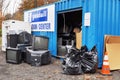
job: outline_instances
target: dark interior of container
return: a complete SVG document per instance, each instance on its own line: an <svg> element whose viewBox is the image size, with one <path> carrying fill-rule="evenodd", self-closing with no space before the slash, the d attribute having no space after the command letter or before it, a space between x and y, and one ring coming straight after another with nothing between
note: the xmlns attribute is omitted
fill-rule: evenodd
<svg viewBox="0 0 120 80"><path fill-rule="evenodd" d="M57 41L58 45L57 43L58 48L57 46L58 51L57 49L58 53L57 51L58 54L56 55L60 56L64 56L67 52L66 46L68 45L75 46L76 44L76 39L75 41L76 38L74 30L76 28L80 30L81 32L82 20L82 10L78 10L76 11L72 11L60 13L59 12L58 16L57 20L58 18L57 22L58 20L57 25L57 37L58 43Z"/></svg>

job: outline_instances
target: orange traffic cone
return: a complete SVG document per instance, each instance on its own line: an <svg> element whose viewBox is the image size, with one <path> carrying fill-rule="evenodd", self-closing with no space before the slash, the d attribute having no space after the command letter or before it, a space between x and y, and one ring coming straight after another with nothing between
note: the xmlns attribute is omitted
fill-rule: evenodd
<svg viewBox="0 0 120 80"><path fill-rule="evenodd" d="M105 52L103 64L101 72L101 74L106 75L111 75L110 70L108 59L108 54L109 53Z"/></svg>

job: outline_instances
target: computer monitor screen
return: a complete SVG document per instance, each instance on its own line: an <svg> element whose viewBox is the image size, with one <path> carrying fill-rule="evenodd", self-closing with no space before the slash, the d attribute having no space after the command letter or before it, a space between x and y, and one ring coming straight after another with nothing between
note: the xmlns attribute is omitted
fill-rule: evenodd
<svg viewBox="0 0 120 80"><path fill-rule="evenodd" d="M44 36L33 36L33 44L32 45L34 50L48 50L48 46L49 38Z"/></svg>
<svg viewBox="0 0 120 80"><path fill-rule="evenodd" d="M17 51L9 50L6 52L8 53L7 56L7 60L16 61L16 57Z"/></svg>
<svg viewBox="0 0 120 80"><path fill-rule="evenodd" d="M11 48L12 49L6 49L6 61L9 63L20 63L21 61L21 54L20 50Z"/></svg>

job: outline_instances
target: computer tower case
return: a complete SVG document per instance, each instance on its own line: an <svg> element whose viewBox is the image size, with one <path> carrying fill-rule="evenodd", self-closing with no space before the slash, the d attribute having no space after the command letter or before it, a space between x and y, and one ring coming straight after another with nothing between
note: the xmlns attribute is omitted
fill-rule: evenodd
<svg viewBox="0 0 120 80"><path fill-rule="evenodd" d="M22 62L22 59L21 54L22 56L20 49L16 48L7 48L6 51L6 61L7 63L11 63L18 64Z"/></svg>
<svg viewBox="0 0 120 80"><path fill-rule="evenodd" d="M8 34L7 37L7 47L9 47L16 48L18 41L18 35L16 34Z"/></svg>

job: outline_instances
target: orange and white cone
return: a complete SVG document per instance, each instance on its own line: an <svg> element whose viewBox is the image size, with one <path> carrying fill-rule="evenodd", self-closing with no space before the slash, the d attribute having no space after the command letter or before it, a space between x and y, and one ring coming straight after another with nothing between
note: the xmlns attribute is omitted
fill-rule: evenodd
<svg viewBox="0 0 120 80"><path fill-rule="evenodd" d="M106 51L105 53L103 62L102 71L101 69L101 74L106 75L111 75L110 70L108 59L108 55Z"/></svg>

